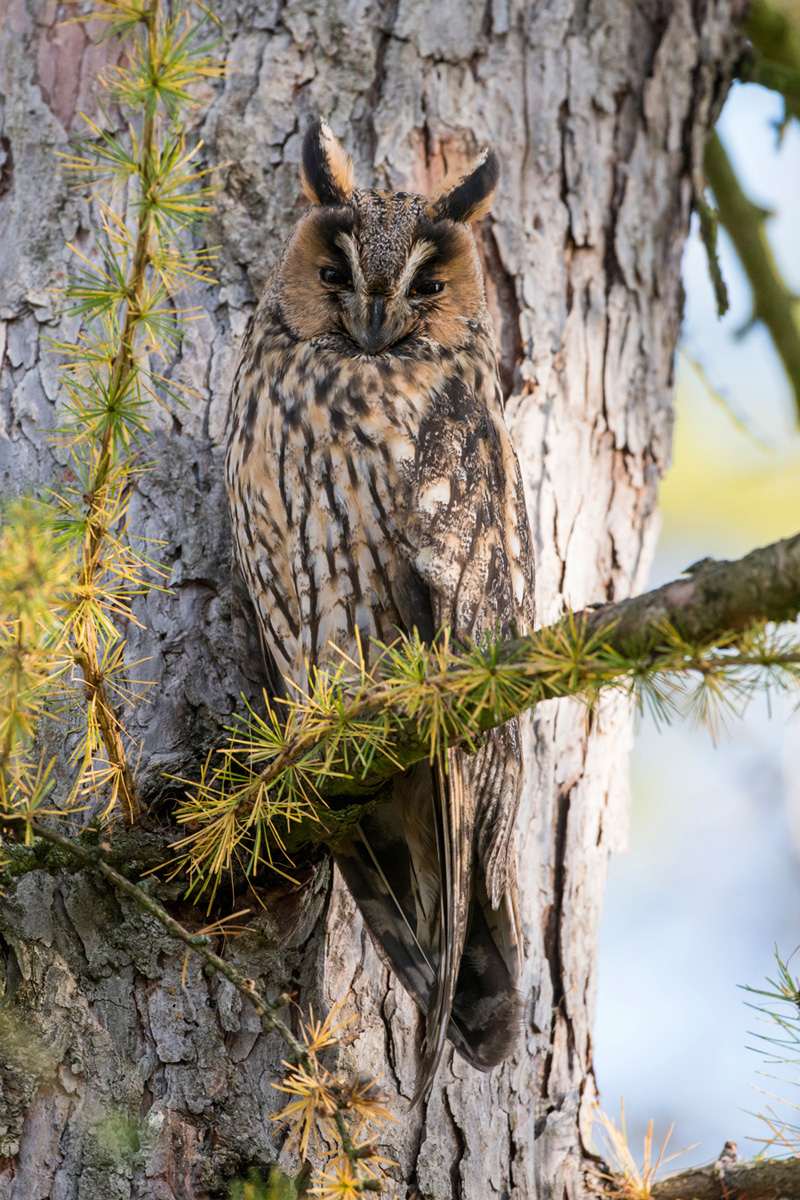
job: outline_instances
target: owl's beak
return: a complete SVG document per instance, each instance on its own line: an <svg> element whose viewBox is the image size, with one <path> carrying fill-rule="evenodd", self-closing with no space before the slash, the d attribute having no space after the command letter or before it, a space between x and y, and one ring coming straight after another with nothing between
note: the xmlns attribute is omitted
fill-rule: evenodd
<svg viewBox="0 0 800 1200"><path fill-rule="evenodd" d="M382 294L375 294L368 298L366 325L358 340L368 354L376 354L387 347L394 339L392 331L385 326L386 306L386 297Z"/></svg>

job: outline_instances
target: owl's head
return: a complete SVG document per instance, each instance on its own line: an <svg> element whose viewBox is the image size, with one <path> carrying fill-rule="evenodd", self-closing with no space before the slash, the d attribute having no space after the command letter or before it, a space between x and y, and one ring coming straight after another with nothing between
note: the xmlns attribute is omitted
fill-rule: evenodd
<svg viewBox="0 0 800 1200"><path fill-rule="evenodd" d="M295 336L306 342L325 337L326 345L341 343L342 352L372 355L391 354L419 337L443 346L458 346L469 340L468 323L482 316L485 300L480 264L468 223L488 214L498 181L499 165L495 152L486 149L466 174L448 178L434 197L354 189L352 161L326 123L315 119L308 127L302 150L302 187L313 205L291 233L280 267L278 284L283 318Z"/></svg>

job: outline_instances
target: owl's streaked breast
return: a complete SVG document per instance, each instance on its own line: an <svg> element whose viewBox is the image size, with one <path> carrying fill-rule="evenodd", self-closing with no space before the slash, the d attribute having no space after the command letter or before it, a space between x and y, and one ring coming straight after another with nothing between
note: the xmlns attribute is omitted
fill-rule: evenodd
<svg viewBox="0 0 800 1200"><path fill-rule="evenodd" d="M317 666L336 658L335 646L353 654L358 634L365 649L372 638L391 643L403 625L393 598L398 553L403 547L402 492L415 455L418 430L453 362L420 361L386 356L374 362L343 358L331 351L307 345L245 356L235 390L227 470L236 516L236 554L280 670L298 682L305 683L305 662Z"/></svg>

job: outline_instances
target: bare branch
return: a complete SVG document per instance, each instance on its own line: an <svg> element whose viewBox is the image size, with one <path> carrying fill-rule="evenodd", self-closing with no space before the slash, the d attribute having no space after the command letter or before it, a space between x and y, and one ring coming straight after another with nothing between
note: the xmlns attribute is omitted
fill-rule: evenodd
<svg viewBox="0 0 800 1200"><path fill-rule="evenodd" d="M729 632L743 630L757 622L781 623L794 620L800 610L800 538L799 534L751 552L738 561L706 559L687 569L685 576L649 593L592 609L587 616L588 630L593 633L612 622L606 640L618 652L628 654L657 644L663 637L663 626L666 621L689 641L712 642Z"/></svg>
<svg viewBox="0 0 800 1200"><path fill-rule="evenodd" d="M667 1177L653 1186L651 1194L653 1200L728 1200L773 1200L777 1197L797 1197L800 1193L800 1157L781 1159L766 1159L749 1162L714 1163L705 1167L691 1168Z"/></svg>
<svg viewBox="0 0 800 1200"><path fill-rule="evenodd" d="M713 191L718 210L719 221L729 235L752 288L753 320L760 320L769 332L794 392L797 411L800 418L800 328L796 312L797 300L781 275L766 233L766 220L769 214L749 200L744 193L717 134L712 132L707 145L704 163L707 180Z"/></svg>

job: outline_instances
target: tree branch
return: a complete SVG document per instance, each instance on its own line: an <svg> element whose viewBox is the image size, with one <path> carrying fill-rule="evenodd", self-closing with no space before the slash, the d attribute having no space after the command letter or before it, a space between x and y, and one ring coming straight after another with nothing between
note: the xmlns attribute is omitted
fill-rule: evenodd
<svg viewBox="0 0 800 1200"><path fill-rule="evenodd" d="M664 623L668 622L683 637L692 642L714 642L730 631L742 631L755 623L772 622L777 624L794 620L800 610L800 533L762 548L755 549L739 560L705 559L686 569L684 577L637 597L596 607L587 612L587 630L596 634L606 625L611 625L603 639L621 654L639 653L643 649L651 649L663 641Z"/></svg>
<svg viewBox="0 0 800 1200"><path fill-rule="evenodd" d="M782 277L768 239L765 226L768 213L750 201L743 192L718 135L714 131L708 141L704 162L707 180L714 193L720 222L729 235L747 276L752 290L753 320L760 320L769 332L794 392L796 409L800 419L800 328L796 312L797 300Z"/></svg>
<svg viewBox="0 0 800 1200"><path fill-rule="evenodd" d="M704 663L670 644L669 629L692 646L712 646L763 622L781 623L793 620L800 610L800 533L732 561L705 559L687 569L686 576L640 596L567 614L562 621L526 637L508 640L497 648L497 672L518 667L525 671L526 691L510 711L484 706L471 728L484 731L545 699L566 697L631 674L631 667L624 661L614 668L610 658L635 659L644 667L684 673L704 669ZM397 716L397 733L389 755L376 754L362 780L336 774L320 782L319 793L325 800L374 796L379 785L399 770L431 755L429 741L420 737L415 721ZM610 652L601 666L576 664L573 671L557 670L542 648L558 644L561 635L574 635L577 628L585 642L592 638ZM308 734L268 764L258 781L271 783L286 766L309 751ZM356 703L351 717L361 720L384 710L387 704L380 687ZM743 654L729 659L731 665L759 666L759 656ZM787 665L800 663L800 652L793 649L779 660Z"/></svg>
<svg viewBox="0 0 800 1200"><path fill-rule="evenodd" d="M651 1194L652 1200L760 1200L773 1200L777 1197L796 1197L800 1195L800 1157L784 1159L767 1159L741 1163L720 1161L705 1167L691 1168L668 1177L654 1184Z"/></svg>

